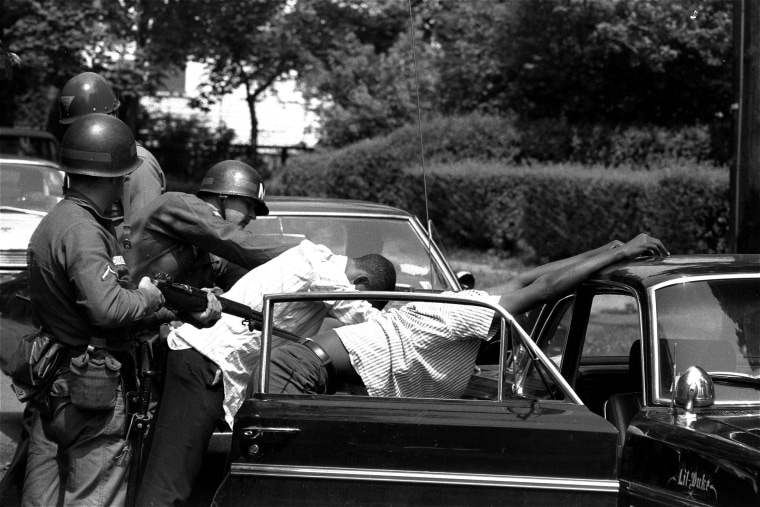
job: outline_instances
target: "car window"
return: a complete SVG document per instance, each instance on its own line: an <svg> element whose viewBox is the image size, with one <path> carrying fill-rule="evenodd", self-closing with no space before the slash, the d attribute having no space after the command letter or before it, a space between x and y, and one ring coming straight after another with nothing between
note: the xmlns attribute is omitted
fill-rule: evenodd
<svg viewBox="0 0 760 507"><path fill-rule="evenodd" d="M0 139L0 153L12 155L19 155L31 157L42 158L47 160L58 161L58 144L53 138L26 136L2 136Z"/></svg>
<svg viewBox="0 0 760 507"><path fill-rule="evenodd" d="M690 366L699 366L716 378L723 373L724 377L737 376L754 377L760 374L760 285L760 278L737 279L727 278L723 279L693 281L668 285L655 291L655 303L656 335L659 346L655 355L658 395L664 402L669 399L674 380ZM756 387L749 383L715 382L715 403L759 403L760 398Z"/></svg>
<svg viewBox="0 0 760 507"><path fill-rule="evenodd" d="M448 290L453 289L442 274L442 268L431 259L423 239L417 233L408 221L378 217L361 218L326 216L322 217L308 216L270 216L257 218L246 227L255 234L284 236L293 241L294 245L304 239L326 246L336 254L357 257L372 253L383 255L395 264L397 275L397 288L401 289L408 288L414 290Z"/></svg>
<svg viewBox="0 0 760 507"><path fill-rule="evenodd" d="M596 294L593 299L583 348L582 357L628 356L633 342L641 338L640 323L637 301L632 295L624 294Z"/></svg>
<svg viewBox="0 0 760 507"><path fill-rule="evenodd" d="M24 209L33 211L48 212L62 197L63 172L52 169L28 165L16 165L8 163L3 163L0 169L0 206Z"/></svg>
<svg viewBox="0 0 760 507"><path fill-rule="evenodd" d="M555 309L546 326L547 330L541 340L540 346L545 355L554 362L557 367L561 369L562 360L567 342L570 325L573 313L573 299L568 299L567 301L558 305Z"/></svg>

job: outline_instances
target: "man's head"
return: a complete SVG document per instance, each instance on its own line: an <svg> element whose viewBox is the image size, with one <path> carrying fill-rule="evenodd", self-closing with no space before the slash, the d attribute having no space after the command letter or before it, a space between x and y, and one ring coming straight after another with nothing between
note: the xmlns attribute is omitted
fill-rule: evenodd
<svg viewBox="0 0 760 507"><path fill-rule="evenodd" d="M120 105L119 101L107 81L101 75L91 72L83 72L70 79L62 88L59 103L60 114L59 123L67 125L86 114L96 113L111 114L116 112Z"/></svg>
<svg viewBox="0 0 760 507"><path fill-rule="evenodd" d="M252 219L270 214L264 201L265 191L263 180L257 171L247 164L237 160L226 160L213 165L205 174L197 194L200 198L217 205L226 221L244 226Z"/></svg>
<svg viewBox="0 0 760 507"><path fill-rule="evenodd" d="M143 162L137 157L135 140L128 126L117 118L104 114L88 114L71 124L63 138L61 146L62 165L71 185L90 188L98 187L103 191L98 204L111 204L120 197L123 187L123 177L135 170Z"/></svg>
<svg viewBox="0 0 760 507"><path fill-rule="evenodd" d="M360 257L348 259L346 269L346 275L349 281L355 286L357 290L368 291L391 291L395 290L396 278L396 272L392 263L386 258L378 254L369 254ZM372 303L376 308L382 309L388 301L373 301Z"/></svg>

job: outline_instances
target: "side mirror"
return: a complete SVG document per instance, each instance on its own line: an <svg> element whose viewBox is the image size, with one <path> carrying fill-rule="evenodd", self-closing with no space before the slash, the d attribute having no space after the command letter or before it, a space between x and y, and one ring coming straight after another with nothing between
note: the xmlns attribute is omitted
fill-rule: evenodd
<svg viewBox="0 0 760 507"><path fill-rule="evenodd" d="M473 274L467 271L460 271L455 274L463 290L466 290L475 288L475 278Z"/></svg>
<svg viewBox="0 0 760 507"><path fill-rule="evenodd" d="M713 405L715 395L713 382L709 374L703 368L696 366L691 366L680 376L677 382L675 391L674 400L676 405L683 408L690 413L694 407L708 407Z"/></svg>

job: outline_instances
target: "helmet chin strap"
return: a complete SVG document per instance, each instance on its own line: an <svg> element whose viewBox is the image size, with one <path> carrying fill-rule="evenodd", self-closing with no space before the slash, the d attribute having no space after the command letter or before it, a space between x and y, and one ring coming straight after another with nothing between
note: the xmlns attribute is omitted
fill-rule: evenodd
<svg viewBox="0 0 760 507"><path fill-rule="evenodd" d="M219 204L219 211L222 217L222 218L226 220L226 209L223 203L227 200L228 196L226 195L219 194L217 198L217 200Z"/></svg>

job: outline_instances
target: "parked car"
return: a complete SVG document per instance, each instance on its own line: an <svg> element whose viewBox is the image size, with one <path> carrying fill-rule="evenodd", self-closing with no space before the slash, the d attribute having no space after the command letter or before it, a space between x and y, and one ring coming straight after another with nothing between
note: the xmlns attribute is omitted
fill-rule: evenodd
<svg viewBox="0 0 760 507"><path fill-rule="evenodd" d="M472 287L475 282L471 275L466 272L455 274L452 270L437 243L431 239L416 216L394 207L365 201L340 199L300 197L281 197L275 196L266 198L270 214L250 222L246 228L257 235L284 236L295 242L305 239L329 247L334 253L354 257L372 253L383 255L395 264L397 272L397 290L416 291L458 290L463 287Z"/></svg>
<svg viewBox="0 0 760 507"><path fill-rule="evenodd" d="M0 245L0 351L0 368L4 366L6 357L15 347L12 341L14 337L21 336L30 325L30 319L27 304L15 297L15 293L25 287L26 253L29 240L35 228L47 213L63 196L62 189L64 176L59 163L43 159L0 154L0 231L2 238Z"/></svg>
<svg viewBox="0 0 760 507"><path fill-rule="evenodd" d="M57 163L60 159L60 146L58 141L52 133L46 131L24 128L0 127L0 156L18 156L40 158Z"/></svg>
<svg viewBox="0 0 760 507"><path fill-rule="evenodd" d="M502 317L502 330L491 343L484 343L467 391L461 399L377 398L359 394L359 389L345 389L329 395L277 395L266 392L268 351L262 349L262 388L242 405L233 429L230 475L220 497L225 505L290 505L308 500L309 505L754 505L760 503L760 255L642 258L611 266L594 275L575 293L544 306L535 320L532 339L502 307L483 303ZM457 303L459 299L435 294L410 293L395 296L402 301L417 300ZM280 301L309 297L298 295L269 295L264 310Z"/></svg>

